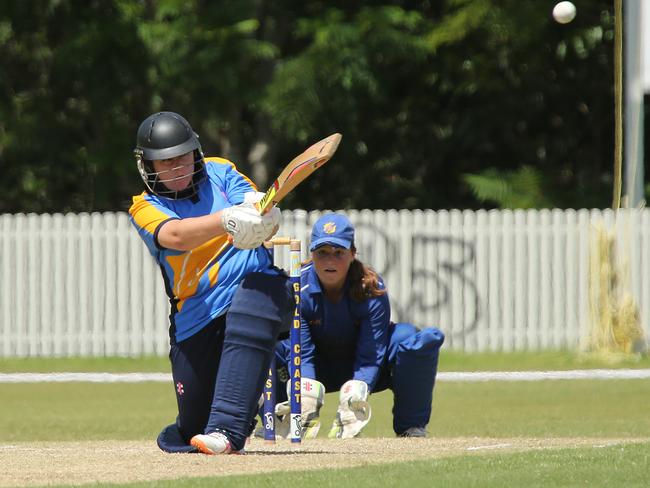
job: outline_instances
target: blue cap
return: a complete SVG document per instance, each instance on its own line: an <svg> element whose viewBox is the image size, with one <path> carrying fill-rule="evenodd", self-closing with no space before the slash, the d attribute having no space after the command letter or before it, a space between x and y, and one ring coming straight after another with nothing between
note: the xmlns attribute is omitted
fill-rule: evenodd
<svg viewBox="0 0 650 488"><path fill-rule="evenodd" d="M320 217L315 223L312 229L310 251L313 251L319 247L326 245L350 249L354 241L354 228L352 224L346 216L340 214L328 213Z"/></svg>

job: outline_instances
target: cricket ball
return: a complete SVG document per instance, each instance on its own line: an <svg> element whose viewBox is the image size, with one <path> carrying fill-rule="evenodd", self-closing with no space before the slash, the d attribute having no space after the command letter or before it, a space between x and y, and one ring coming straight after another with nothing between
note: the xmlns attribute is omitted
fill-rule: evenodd
<svg viewBox="0 0 650 488"><path fill-rule="evenodd" d="M566 24L570 22L575 18L576 14L576 7L572 2L568 1L562 1L557 3L553 9L552 15L557 22L561 24Z"/></svg>

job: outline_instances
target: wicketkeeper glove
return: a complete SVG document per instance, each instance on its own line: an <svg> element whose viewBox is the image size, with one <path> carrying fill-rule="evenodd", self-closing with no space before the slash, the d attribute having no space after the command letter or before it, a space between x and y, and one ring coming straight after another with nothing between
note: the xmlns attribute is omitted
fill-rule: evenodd
<svg viewBox="0 0 650 488"><path fill-rule="evenodd" d="M339 397L340 401L335 420L327 437L344 439L356 437L367 424L371 417L371 407L367 400L369 395L368 386L365 382L357 380L348 380L341 388Z"/></svg>
<svg viewBox="0 0 650 488"><path fill-rule="evenodd" d="M320 428L320 410L324 404L325 389L324 385L316 380L307 378L301 378L301 414L302 438L307 439L315 438ZM276 405L276 436L287 437L289 433L290 413L290 402L286 401ZM287 381L287 395L291 396L291 383Z"/></svg>
<svg viewBox="0 0 650 488"><path fill-rule="evenodd" d="M233 244L236 248L243 249L253 249L260 246L264 241L271 237L278 229L281 216L280 210L275 207L262 217L259 212L251 203L244 203L222 210L222 223L224 228L232 237Z"/></svg>

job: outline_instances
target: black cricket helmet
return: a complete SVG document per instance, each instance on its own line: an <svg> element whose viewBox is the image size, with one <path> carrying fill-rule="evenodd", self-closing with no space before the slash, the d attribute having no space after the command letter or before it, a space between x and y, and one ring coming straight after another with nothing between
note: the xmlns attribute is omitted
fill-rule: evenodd
<svg viewBox="0 0 650 488"><path fill-rule="evenodd" d="M171 199L181 199L194 197L198 190L198 186L206 177L204 158L198 136L192 129L188 121L177 113L163 111L151 115L142 122L137 132L136 147L134 151L138 169L148 191L159 196ZM173 177L166 177L170 171L155 172L153 165L153 160L161 160L174 158L188 153L193 151L194 157L194 168L190 185L181 191L174 191L165 186L165 182L173 181Z"/></svg>

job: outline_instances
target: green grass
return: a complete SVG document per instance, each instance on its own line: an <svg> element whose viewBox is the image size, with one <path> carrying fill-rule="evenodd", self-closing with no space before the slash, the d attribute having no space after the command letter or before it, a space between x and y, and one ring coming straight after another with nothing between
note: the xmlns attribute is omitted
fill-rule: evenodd
<svg viewBox="0 0 650 488"><path fill-rule="evenodd" d="M456 487L491 486L495 487L514 486L538 487L559 486L603 486L647 487L650 450L650 444L594 449L585 449L546 451L536 451L521 454L489 455L401 463L336 470L324 470L300 473L300 486L316 486L320 488L348 486L373 488L377 486L414 487ZM288 474L275 473L271 475L235 476L223 480L223 484L233 488L283 486ZM192 479L192 486L214 486L214 479ZM139 484L129 486L179 486L169 483Z"/></svg>
<svg viewBox="0 0 650 488"><path fill-rule="evenodd" d="M641 436L650 437L650 425L649 404L650 380L599 381L593 380L567 381L459 383L448 383L440 382L436 388L434 402L434 413L430 427L434 435L443 436L469 435L502 437L507 436Z"/></svg>
<svg viewBox="0 0 650 488"><path fill-rule="evenodd" d="M440 357L439 371L514 371L588 369L599 368L650 368L650 355L609 356L592 354L592 355L561 351L529 353L462 353L443 350ZM124 358L113 357L105 358L0 358L0 373L34 372L170 372L169 359L165 356L144 356L146 357Z"/></svg>
<svg viewBox="0 0 650 488"><path fill-rule="evenodd" d="M521 436L650 436L650 417L648 407L650 380L601 381L579 380L573 381L455 383L441 381L436 388L430 434L441 437L464 436L493 436L498 437ZM39 383L35 384L0 384L0 441L107 439L154 439L161 428L175 419L176 408L172 385L165 383L115 384L77 383ZM392 392L386 391L371 396L373 419L364 431L364 437L393 437L391 422ZM326 403L321 416L323 423L319 436L325 436L332 421L338 400L337 392L326 395Z"/></svg>
<svg viewBox="0 0 650 488"><path fill-rule="evenodd" d="M90 383L45 383L23 384L0 384L0 396L3 400L0 406L0 442L41 440L48 441L65 441L111 439L122 440L155 439L162 427L175 419L176 406L172 382L166 383L112 384Z"/></svg>
<svg viewBox="0 0 650 488"><path fill-rule="evenodd" d="M564 351L556 351L529 353L524 352L510 353L465 353L446 351L442 350L440 357L440 371L518 371L551 370L591 369L600 368L650 368L650 355L613 355L577 353Z"/></svg>
<svg viewBox="0 0 650 488"><path fill-rule="evenodd" d="M167 356L147 356L134 358L119 357L99 358L82 357L62 358L0 358L0 373L29 372L109 372L113 373L136 372L170 372L170 364Z"/></svg>
<svg viewBox="0 0 650 488"><path fill-rule="evenodd" d="M431 460L364 466L354 468L318 470L285 473L281 472L253 475L241 475L218 478L188 478L142 483L120 484L101 484L102 487L197 487L259 488L272 487L317 486L321 488L333 488L350 487L359 488L394 487L451 487L455 488L484 487L567 487L586 486L594 488L627 487L647 488L650 469L650 443L643 443L599 448L584 448L534 451L510 454L495 454L464 456Z"/></svg>
<svg viewBox="0 0 650 488"><path fill-rule="evenodd" d="M650 380L561 380L534 382L485 382L479 383L439 382L435 389L430 435L438 437L641 437L650 438L649 392ZM410 488L436 486L464 487L539 486L647 486L650 478L650 443L626 446L535 451L513 454L490 452L433 460L346 469L165 481L125 485L101 485L163 487L216 486L243 487L301 485L327 487L406 486ZM162 427L175 419L176 407L172 383L72 383L0 384L0 443L23 441L146 440L152 443ZM650 367L647 357L611 363L607 358L584 358L570 353L466 355L446 352L441 358L441 371L569 369L599 367ZM0 372L97 371L119 372L138 371L170 371L166 357L145 358L56 359L0 359ZM364 437L389 437L393 435L391 425L392 393L382 392L371 396L374 417L364 432ZM327 434L338 400L338 393L328 393L322 415L321 437Z"/></svg>

